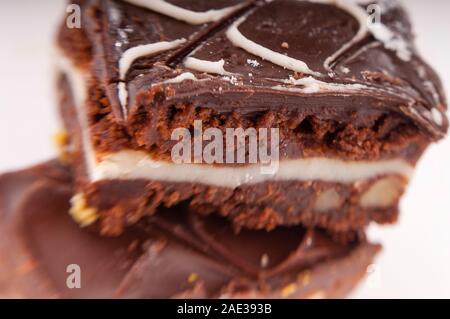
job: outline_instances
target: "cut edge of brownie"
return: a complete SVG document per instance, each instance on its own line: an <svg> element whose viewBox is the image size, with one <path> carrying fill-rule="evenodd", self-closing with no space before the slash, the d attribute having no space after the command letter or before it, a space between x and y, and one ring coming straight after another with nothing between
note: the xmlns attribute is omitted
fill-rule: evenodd
<svg viewBox="0 0 450 319"><path fill-rule="evenodd" d="M103 233L113 235L120 233L126 225L135 223L140 217L153 214L155 208L161 204L170 206L182 200L189 200L193 208L206 214L217 210L233 219L237 228L248 227L272 229L279 224L293 224L301 222L309 225L316 224L339 231L364 227L369 222L373 220L383 223L395 221L398 214L397 203L407 183L405 176L393 174L384 175L380 174L375 178L346 185L344 201L354 202L363 200L364 192L370 192L368 184L375 189L372 193L379 193L380 184L386 186L386 181L394 180L390 205L381 209L363 209L358 211L357 205L343 214L315 214L309 210L301 210L290 207L278 208L270 203L273 199L282 198L281 191L273 193L272 187L282 189L282 185L290 182L261 183L228 189L200 184L190 184L191 192L185 192L185 183L171 183L174 189L171 193L160 191L168 186L163 182L149 180L143 181L136 177L134 181L124 182L127 188L135 183L144 189L136 194L125 204L120 202L110 203L106 197L101 195L103 187L107 189L108 181L92 181L88 174L79 141L78 158L75 162L80 172L78 177L81 203L79 207L96 210L101 220ZM136 99L142 102L142 110L137 109L136 114L141 114L145 120L123 124L113 113L106 89L96 78L97 73L92 68L89 87L89 99L86 105L93 144L98 159L112 150L116 152L133 149L149 153L156 158L166 159L170 144L166 144L168 132L176 125L190 125L189 120L203 116L211 126L222 124L214 122L214 113L203 109L199 110L182 102L178 107L155 110L154 100L161 100L161 93L172 90L157 88L142 95ZM413 166L433 138L423 132L410 120L406 121L394 111L367 121L375 125L356 130L350 122L341 132L342 136L330 134L331 124L313 116L293 117L300 122L292 124L295 132L308 137L306 145L313 147L304 149L312 158L314 154L324 153L322 142L331 140L327 147L337 144L342 146L346 153L345 158L371 157L377 154L380 158L399 155ZM234 123L252 125L265 122L288 124L272 113L267 112L255 118L242 120L230 113ZM255 186L264 186L269 197L262 196L264 202L253 206L240 205L244 194L254 193ZM293 189L313 189L326 194L332 183L316 181L298 181ZM388 136L393 139L392 145L384 140L379 142L378 149L365 140L372 141L374 133L384 137ZM301 203L314 207L314 197L320 197L318 193ZM161 125L142 125L153 111L152 123L156 122ZM152 136L155 142L148 145L140 137L146 135ZM340 143L333 143L333 136L338 139ZM216 198L229 200L226 204ZM61 34L69 31L63 27ZM68 47L63 46L63 51L67 52ZM334 157L329 152L326 157ZM406 147L396 148L400 144ZM342 157L344 152L335 157ZM327 193L332 198L337 196ZM85 73L90 71L84 68Z"/></svg>
<svg viewBox="0 0 450 319"><path fill-rule="evenodd" d="M397 203L407 184L408 178L395 174L381 175L373 178L350 183L335 183L319 181L271 181L232 188L220 187L198 183L173 183L161 181L136 179L128 181L117 179L93 182L89 181L82 149L81 133L76 116L66 116L74 113L74 104L70 102L70 93L66 82L61 76L59 88L66 93L65 103L61 103L63 118L72 140L68 148L72 150L72 159L76 172L78 196L74 198L72 215L82 225L89 225L98 220L101 232L106 235L118 235L128 226L132 225L145 216L151 216L159 206L171 207L182 202L189 202L192 209L201 214L208 214L216 212L231 219L238 230L243 227L270 230L279 225L294 225L300 223L309 226L319 226L334 232L343 232L363 228L371 221L382 223L394 223L398 215Z"/></svg>
<svg viewBox="0 0 450 319"><path fill-rule="evenodd" d="M433 140L430 135L426 134L409 119L396 112L380 111L374 110L365 116L353 114L349 110L347 119L343 121L322 118L319 113L306 113L298 110L289 110L282 108L277 112L267 107L262 110L248 114L240 114L234 110L223 114L212 108L192 105L192 101L178 101L171 105L154 103L170 95L171 85L162 87L158 86L148 92L142 92L137 99L139 103L128 122L118 121L112 110L112 106L104 85L97 77L96 67L92 62L92 44L83 29L68 29L65 25L61 25L58 40L58 45L62 52L74 65L84 73L89 74L88 95L86 105L90 135L95 153L99 156L125 150L133 150L147 153L155 160L170 161L172 148L178 142L171 139L171 132L178 128L185 128L192 131L195 120L201 120L205 130L210 127L219 128L224 134L227 127L247 128L279 128L280 142L280 159L312 158L319 157L335 158L350 161L369 161L402 158L414 165L427 147ZM245 140L247 150L249 141ZM73 43L79 43L75 49ZM359 124L355 125L356 119Z"/></svg>

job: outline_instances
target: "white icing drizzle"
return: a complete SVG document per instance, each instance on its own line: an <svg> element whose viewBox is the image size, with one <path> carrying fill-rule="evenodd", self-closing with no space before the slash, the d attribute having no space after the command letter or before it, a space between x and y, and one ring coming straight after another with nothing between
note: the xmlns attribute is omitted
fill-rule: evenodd
<svg viewBox="0 0 450 319"><path fill-rule="evenodd" d="M118 85L118 96L122 109L123 114L126 119L127 115L127 107L128 94L125 82L124 84L126 75L133 62L142 57L173 49L177 47L186 42L186 39L178 39L170 42L166 41L159 42L133 47L125 51L122 55L119 61L119 76L121 81Z"/></svg>
<svg viewBox="0 0 450 319"><path fill-rule="evenodd" d="M198 79L197 79L195 75L189 72L184 72L186 73L183 73L174 78L163 81L162 84L171 84L180 83L187 80L197 81L201 81Z"/></svg>
<svg viewBox="0 0 450 319"><path fill-rule="evenodd" d="M424 87L427 89L427 90L432 96L436 104L440 104L441 103L441 99L437 90L435 86L430 80L426 80L422 78Z"/></svg>
<svg viewBox="0 0 450 319"><path fill-rule="evenodd" d="M170 78L166 80L152 84L151 87L155 87L164 85L169 84L177 84L181 83L185 81L192 81L199 82L208 81L211 79L209 78L198 79L195 75L190 72L184 72L173 78Z"/></svg>
<svg viewBox="0 0 450 319"><path fill-rule="evenodd" d="M236 76L232 75L230 76L226 76L222 77L222 80L226 81L235 86L238 86L243 84L241 80L239 80Z"/></svg>
<svg viewBox="0 0 450 319"><path fill-rule="evenodd" d="M349 0L296 0L299 1L306 1L325 4L332 4L349 13L358 21L360 28L354 37L324 61L324 67L327 71L331 71L330 65L339 56L364 38L369 32L388 49L395 51L400 59L405 61L409 61L412 54L406 41L400 36L396 34L384 25L380 23L369 23L369 15L357 2ZM305 62L274 51L252 41L244 36L238 29L241 24L246 20L247 16L239 18L228 30L227 35L228 39L236 46L241 48L254 55L290 70L316 76L321 76L321 74L310 69Z"/></svg>
<svg viewBox="0 0 450 319"><path fill-rule="evenodd" d="M207 23L212 22L217 22L243 7L246 4L239 4L234 6L228 7L221 9L213 9L203 12L198 12L190 10L174 5L163 0L125 0L125 1L140 7L146 8L159 13L170 17L175 19L183 21L193 25L198 25Z"/></svg>
<svg viewBox="0 0 450 319"><path fill-rule="evenodd" d="M443 126L444 124L445 111L441 110L440 108L442 104L440 96L434 83L427 79L427 70L423 65L419 65L416 70L417 74L421 79L423 83L424 88L432 95L434 101L438 106L433 108L429 111L424 114L424 118L425 117L431 121L432 121L438 126Z"/></svg>
<svg viewBox="0 0 450 319"><path fill-rule="evenodd" d="M375 38L384 44L385 48L389 49L396 52L397 56L402 60L406 62L411 60L412 52L410 51L408 43L401 37L384 25L380 23L371 23L368 28Z"/></svg>
<svg viewBox="0 0 450 319"><path fill-rule="evenodd" d="M154 83L150 86L154 87L163 85L168 84L178 84L189 80L199 82L205 81L209 81L210 80L209 78L199 79L193 74L189 72L185 72L173 78L168 79L164 81L156 83Z"/></svg>
<svg viewBox="0 0 450 319"><path fill-rule="evenodd" d="M334 92L343 93L352 92L364 89L368 89L368 87L364 85L360 84L345 84L329 83L318 80L312 77L307 77L299 79L295 79L292 77L288 80L282 80L283 83L298 86L303 86L302 88L292 87L288 87L280 85L272 87L273 89L281 91L296 92L306 94L312 94L326 92Z"/></svg>
<svg viewBox="0 0 450 319"><path fill-rule="evenodd" d="M432 109L429 117L433 122L439 126L442 126L444 123L444 111L440 110L440 105L442 105L441 98L434 83L427 79L427 72L424 66L421 65L417 67L417 72L418 76L422 79L424 88L431 94L435 103L439 106Z"/></svg>
<svg viewBox="0 0 450 319"><path fill-rule="evenodd" d="M333 4L351 14L359 23L360 27L357 33L351 41L346 44L331 56L327 58L324 64L325 69L330 70L330 64L339 56L355 44L360 41L370 32L378 41L382 42L385 48L396 52L397 56L404 61L409 61L412 54L407 43L401 36L396 34L386 26L380 23L371 23L369 20L369 13L359 5L359 1L345 0L298 0L301 1L307 1L320 3ZM385 2L380 2L380 6L382 7L383 13L392 9L398 4L394 1L395 4L389 5Z"/></svg>
<svg viewBox="0 0 450 319"><path fill-rule="evenodd" d="M369 13L357 4L358 2L347 0L297 0L300 1L305 1L328 4L332 4L349 13L358 21L360 27L356 35L347 43L332 55L325 60L324 64L324 68L329 71L332 70L330 66L333 61L344 52L363 39L367 34L369 32L388 49L395 51L398 57L405 61L409 61L412 54L407 43L401 36L396 34L386 26L380 23L369 23ZM234 42L245 42L242 34L240 34L237 28L246 18L240 18L230 29L231 36L230 40L236 45L242 47L254 55L256 50L248 50L247 48L256 46L250 46L250 43L247 43L245 48ZM276 64L295 71L309 74L316 75L314 71L308 70L301 71L298 69L293 69L272 61L270 61ZM383 6L384 11L390 10L393 6ZM304 63L304 62L297 60L298 61ZM260 54L255 54L260 56Z"/></svg>
<svg viewBox="0 0 450 319"><path fill-rule="evenodd" d="M346 62L352 61L361 55L369 50L382 46L382 43L378 42L373 42L363 46L350 56L344 60Z"/></svg>
<svg viewBox="0 0 450 319"><path fill-rule="evenodd" d="M305 1L315 2L329 4L334 4L339 8L351 14L359 23L360 27L356 35L348 42L332 55L325 60L324 64L324 68L329 71L331 70L330 64L338 57L344 52L363 39L367 34L368 30L367 26L368 22L368 15L366 11L356 3L354 1L342 0L307 0ZM306 0L298 0L300 1L304 1Z"/></svg>
<svg viewBox="0 0 450 319"><path fill-rule="evenodd" d="M406 108L402 108L403 111L409 113L409 115L413 117L419 121L425 124L429 122L431 122L438 126L442 126L444 123L444 116L442 112L438 109L435 107L430 110L422 110L419 112L414 106L410 106ZM443 135L437 130L433 129L435 133Z"/></svg>
<svg viewBox="0 0 450 319"><path fill-rule="evenodd" d="M247 18L247 16L244 16L234 22L227 31L226 34L228 38L235 46L239 47L252 54L260 57L261 59L269 61L286 69L306 74L321 76L321 74L313 71L308 67L306 63L300 60L292 58L283 54L276 52L261 45L247 38L239 31L239 27Z"/></svg>
<svg viewBox="0 0 450 319"><path fill-rule="evenodd" d="M125 117L126 118L128 114L127 108L125 106L127 105L128 97L128 93L127 89L126 84L125 82L119 82L118 85L118 96L120 104L121 104L123 113Z"/></svg>
<svg viewBox="0 0 450 319"><path fill-rule="evenodd" d="M231 74L224 69L225 61L222 59L218 61L211 61L203 60L192 57L188 57L184 60L184 64L187 68L201 72L210 73L210 74L229 75Z"/></svg>
<svg viewBox="0 0 450 319"><path fill-rule="evenodd" d="M122 55L119 61L119 72L121 80L125 80L126 73L127 73L133 62L142 57L165 51L173 49L185 43L187 39L178 39L170 42L166 41L159 42L133 47L125 51Z"/></svg>
<svg viewBox="0 0 450 319"><path fill-rule="evenodd" d="M332 55L325 60L324 65L325 70L331 71L331 63L340 55L365 37L368 32L372 33L376 39L383 43L386 48L396 51L399 58L408 61L411 57L411 53L405 40L380 23L370 23L368 14L357 2L349 0L296 0L335 5L353 15L359 23L360 27L356 35ZM319 77L323 74L311 70L305 62L271 50L247 38L239 31L239 27L251 13L249 13L233 23L226 32L227 37L234 45L243 49L252 54L289 70ZM179 7L162 0L125 0L131 3L192 24L201 24L222 19L240 8L243 4L216 10L210 10L203 12L196 12ZM172 49L186 42L186 39L179 39L171 42L160 42L134 47L124 52L119 62L120 81L124 81L127 73L133 62L140 57ZM357 84L335 84L318 81L311 77L298 80L287 80L286 84L301 85L305 88L293 88L278 86L273 87L274 89L310 93L316 93L322 91L345 92L351 90L359 90L367 87ZM233 75L224 69L225 61L222 59L218 61L210 61L198 59L191 56L185 59L184 64L187 68L201 72L223 75ZM125 118L127 114L126 106L128 97L126 83L119 83L118 94ZM195 76L188 72L175 81L181 82L187 79L196 80Z"/></svg>

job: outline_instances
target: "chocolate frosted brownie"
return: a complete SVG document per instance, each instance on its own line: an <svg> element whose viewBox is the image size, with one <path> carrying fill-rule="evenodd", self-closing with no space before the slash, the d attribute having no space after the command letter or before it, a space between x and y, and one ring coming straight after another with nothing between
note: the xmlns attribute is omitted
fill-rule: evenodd
<svg viewBox="0 0 450 319"><path fill-rule="evenodd" d="M321 230L306 229L300 226L289 228L281 227L273 232L245 230L236 236L227 222L216 216L204 217L186 212L182 206L163 211L150 219L127 229L122 235L116 238L106 238L79 227L67 213L72 192L71 177L67 168L54 161L22 171L0 176L0 297L29 298L65 297L70 298L199 298L210 297L233 298L253 297L266 298L307 298L344 297L366 273L366 269L381 247L365 242L363 238L344 244L332 240ZM81 287L72 289L80 281ZM81 270L77 279L76 274L77 269Z"/></svg>
<svg viewBox="0 0 450 319"><path fill-rule="evenodd" d="M236 228L273 229L277 226L302 224L307 227L320 227L335 231L359 230L371 221L386 223L396 221L398 202L410 178L416 163L428 145L444 136L448 126L445 100L440 81L434 71L421 59L414 47L410 22L404 10L394 1L379 1L369 6L349 1L256 0L252 1L223 0L219 1L169 0L79 0L82 11L82 29L69 29L63 24L58 37L60 74L61 110L70 140L67 149L71 154L77 177L76 192L71 213L83 227L98 222L104 235L118 235L143 217L153 215L159 206L171 207L185 201L195 213L206 214L216 212L232 220ZM231 136L230 140L210 147L211 140Z"/></svg>

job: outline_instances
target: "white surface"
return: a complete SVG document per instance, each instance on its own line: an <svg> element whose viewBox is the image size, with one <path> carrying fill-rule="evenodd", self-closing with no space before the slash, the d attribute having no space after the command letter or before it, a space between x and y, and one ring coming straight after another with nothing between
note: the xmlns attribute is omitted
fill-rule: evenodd
<svg viewBox="0 0 450 319"><path fill-rule="evenodd" d="M17 0L0 2L0 38L2 42L0 53L0 172L22 167L50 158L55 155L50 137L58 126L54 112L54 95L52 89L52 67L51 45L56 24L64 9L63 0ZM402 203L402 215L399 225L383 228L371 227L370 237L384 244L384 249L366 282L354 293L354 297L379 298L450 298L450 137L439 144L432 146L420 163L412 185ZM438 69L450 95L450 42L448 38L450 30L450 0L407 0L406 3L415 25L419 49L430 63Z"/></svg>

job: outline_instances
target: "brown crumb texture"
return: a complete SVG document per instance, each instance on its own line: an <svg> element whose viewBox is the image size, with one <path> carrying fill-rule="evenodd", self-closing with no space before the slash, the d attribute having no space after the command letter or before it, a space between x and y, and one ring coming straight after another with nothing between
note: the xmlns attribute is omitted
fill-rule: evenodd
<svg viewBox="0 0 450 319"><path fill-rule="evenodd" d="M334 233L342 233L362 229L372 221L382 224L393 223L398 219L398 201L403 191L396 194L392 204L384 207L368 208L361 207L359 203L362 196L380 178L367 182L347 185L341 184L318 182L270 182L254 185L248 185L231 189L195 184L137 181L115 181L114 183L100 182L79 188L78 192L84 192L89 207L95 207L98 211L100 231L105 235L114 236L121 234L126 227L134 224L142 218L153 215L159 206L172 207L183 202L187 202L192 210L199 214L206 215L217 213L228 218L233 224L237 232L243 228L272 230L279 226L303 224L308 227L321 227L329 230ZM339 207L319 212L315 209L314 204L320 194L330 189L336 190L342 200Z"/></svg>

